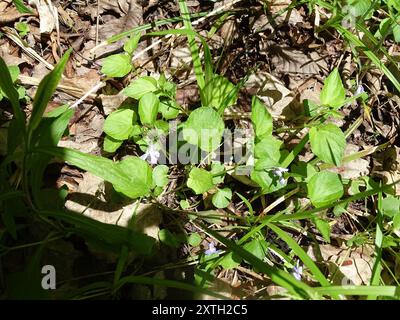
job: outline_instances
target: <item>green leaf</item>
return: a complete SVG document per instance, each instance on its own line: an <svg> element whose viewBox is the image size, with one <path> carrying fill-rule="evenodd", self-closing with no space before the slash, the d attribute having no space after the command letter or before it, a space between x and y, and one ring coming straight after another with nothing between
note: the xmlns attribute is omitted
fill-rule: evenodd
<svg viewBox="0 0 400 320"><path fill-rule="evenodd" d="M193 190L196 194L201 194L208 191L209 190L214 187L214 185L212 179L212 173L203 169L195 167L189 172L189 177L187 181L187 186Z"/></svg>
<svg viewBox="0 0 400 320"><path fill-rule="evenodd" d="M272 171L266 171L262 170L258 171L259 170L254 170L251 174L251 180L258 184L261 188L262 195L263 194L267 194L272 193L281 189L286 186L281 184L280 185L279 178L272 173Z"/></svg>
<svg viewBox="0 0 400 320"><path fill-rule="evenodd" d="M345 101L346 97L345 91L339 72L336 67L326 79L324 83L324 86L320 94L320 100L323 105L328 106L335 108L341 107Z"/></svg>
<svg viewBox="0 0 400 320"><path fill-rule="evenodd" d="M123 160L119 163L114 162L109 159L88 154L83 153L72 149L56 147L47 147L45 148L39 148L35 150L39 152L57 157L69 163L89 172L113 184L115 189L129 197L136 198L149 195L152 184L152 171L147 162L137 157L130 157Z"/></svg>
<svg viewBox="0 0 400 320"><path fill-rule="evenodd" d="M20 36L23 37L27 35L30 30L29 25L27 23L23 22L17 22L15 25L16 30L18 31Z"/></svg>
<svg viewBox="0 0 400 320"><path fill-rule="evenodd" d="M400 24L396 24L393 28L393 33L394 39L396 43L400 43Z"/></svg>
<svg viewBox="0 0 400 320"><path fill-rule="evenodd" d="M279 166L279 162L281 157L281 153L280 149L283 144L282 142L271 135L263 138L263 139L255 144L254 155L257 160L256 165L256 170L260 170L276 166Z"/></svg>
<svg viewBox="0 0 400 320"><path fill-rule="evenodd" d="M201 236L199 234L195 232L195 233L190 234L190 236L188 238L188 244L194 247L195 247L199 246L202 240Z"/></svg>
<svg viewBox="0 0 400 320"><path fill-rule="evenodd" d="M212 200L213 205L218 208L226 208L229 204L232 198L232 192L230 188L223 188L225 189L220 189L213 195Z"/></svg>
<svg viewBox="0 0 400 320"><path fill-rule="evenodd" d="M32 112L28 128L29 132L32 133L38 126L43 116L45 110L61 78L66 64L73 49L69 49L63 56L60 61L50 73L43 78L39 85L34 98Z"/></svg>
<svg viewBox="0 0 400 320"><path fill-rule="evenodd" d="M216 75L206 86L206 90L210 90L207 88L211 88L211 99L206 107L213 107L217 110L219 110L223 107L228 107L236 103L237 97L235 90L235 85L230 82L229 80L222 76Z"/></svg>
<svg viewBox="0 0 400 320"><path fill-rule="evenodd" d="M344 192L343 186L339 175L332 172L326 171L322 171L312 176L307 185L308 192L308 196L315 207L322 207L326 205L331 204L335 201L339 199L343 196Z"/></svg>
<svg viewBox="0 0 400 320"><path fill-rule="evenodd" d="M169 180L168 177L168 173L169 169L168 166L164 165L157 165L153 170L153 181L155 185L162 188L166 186Z"/></svg>
<svg viewBox="0 0 400 320"><path fill-rule="evenodd" d="M382 208L383 214L389 217L392 217L399 213L400 213L400 198L395 197L390 195L389 194L386 198L382 199Z"/></svg>
<svg viewBox="0 0 400 320"><path fill-rule="evenodd" d="M253 239L253 240L247 243L243 246L244 249L249 252L255 256L259 259L263 261L263 260L266 256L267 250L267 242L264 240L257 239Z"/></svg>
<svg viewBox="0 0 400 320"><path fill-rule="evenodd" d="M399 212L394 216L393 221L393 229L396 230L400 230L400 212Z"/></svg>
<svg viewBox="0 0 400 320"><path fill-rule="evenodd" d="M349 7L349 14L350 14L354 17L358 17L362 16L367 13L369 9L370 9L372 4L371 0L348 0L347 3ZM369 18L368 16L365 18ZM371 15L371 14L372 13L368 14Z"/></svg>
<svg viewBox="0 0 400 320"><path fill-rule="evenodd" d="M179 242L174 234L172 233L167 229L161 229L158 234L158 236L161 242L170 247L174 248L178 248L179 246Z"/></svg>
<svg viewBox="0 0 400 320"><path fill-rule="evenodd" d="M218 162L213 162L211 165L211 172L213 176L213 182L215 185L224 182L225 172L225 167L222 163Z"/></svg>
<svg viewBox="0 0 400 320"><path fill-rule="evenodd" d="M153 125L155 122L157 117L159 105L159 99L154 93L150 92L148 92L141 97L139 103L139 111L138 109L140 119L142 124Z"/></svg>
<svg viewBox="0 0 400 320"><path fill-rule="evenodd" d="M125 42L124 47L124 51L131 55L136 49L140 40L141 36L141 34L139 33L135 33Z"/></svg>
<svg viewBox="0 0 400 320"><path fill-rule="evenodd" d="M119 109L111 113L105 120L103 129L106 134L110 137L116 140L125 140L129 138L133 130L133 126L137 119L136 114L132 109L125 108L123 109Z"/></svg>
<svg viewBox="0 0 400 320"><path fill-rule="evenodd" d="M124 141L115 139L107 135L104 138L103 147L104 151L111 153L114 153L122 144L123 142Z"/></svg>
<svg viewBox="0 0 400 320"><path fill-rule="evenodd" d="M271 114L268 111L266 107L259 98L253 96L252 103L252 110L251 119L255 130L255 134L257 138L262 139L263 137L272 135L273 127L273 123Z"/></svg>
<svg viewBox="0 0 400 320"><path fill-rule="evenodd" d="M127 75L132 69L131 58L129 55L125 54L114 54L103 59L103 63L101 71L103 73L107 76L110 77L123 77Z"/></svg>
<svg viewBox="0 0 400 320"><path fill-rule="evenodd" d="M159 112L162 114L163 118L167 120L174 119L179 115L180 109L179 105L175 101L171 100L161 100L159 106Z"/></svg>
<svg viewBox="0 0 400 320"><path fill-rule="evenodd" d="M183 132L183 138L188 142L192 144L196 145L201 149L207 152L211 152L218 148L221 142L221 140L225 126L223 121L218 113L213 109L209 107L200 107L192 112L187 120L184 125Z"/></svg>
<svg viewBox="0 0 400 320"><path fill-rule="evenodd" d="M121 161L117 164L120 170L125 174L126 178L128 178L130 182L128 187L125 186L125 184L114 184L114 188L118 191L126 195L131 198L136 198L149 195L153 184L152 169L149 164L145 161L137 157L127 157Z"/></svg>
<svg viewBox="0 0 400 320"><path fill-rule="evenodd" d="M11 77L11 79L13 83L17 80L19 75L20 75L20 71L18 66L16 65L9 65L8 67Z"/></svg>
<svg viewBox="0 0 400 320"><path fill-rule="evenodd" d="M316 216L313 220L314 223L319 232L320 232L325 240L325 241L330 242L331 227L328 221L325 220L317 217Z"/></svg>
<svg viewBox="0 0 400 320"><path fill-rule="evenodd" d="M124 94L129 97L139 100L141 97L147 93L153 92L157 91L157 81L153 78L148 76L144 76L131 82L122 92Z"/></svg>
<svg viewBox="0 0 400 320"><path fill-rule="evenodd" d="M240 265L240 264L242 260L240 256L236 253L232 252L229 252L229 253L222 257L219 262L219 265L226 270L227 270L235 268Z"/></svg>
<svg viewBox="0 0 400 320"><path fill-rule="evenodd" d="M189 207L190 209L190 204L188 200L181 200L180 203L181 208L184 210L188 209Z"/></svg>
<svg viewBox="0 0 400 320"><path fill-rule="evenodd" d="M333 124L329 123L329 124L320 125L320 126L311 128L309 134L312 152L319 158L323 161L338 166L341 164L343 157L346 145L346 139L344 134L339 127Z"/></svg>

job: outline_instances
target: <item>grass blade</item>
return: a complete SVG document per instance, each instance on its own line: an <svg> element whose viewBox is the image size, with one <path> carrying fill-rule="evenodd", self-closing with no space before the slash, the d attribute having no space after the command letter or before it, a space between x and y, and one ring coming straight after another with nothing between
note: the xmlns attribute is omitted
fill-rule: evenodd
<svg viewBox="0 0 400 320"><path fill-rule="evenodd" d="M236 253L241 256L242 259L247 261L259 270L269 276L273 282L286 289L291 293L295 295L306 299L310 298L314 299L318 297L312 288L306 284L294 278L293 276L286 272L277 268L274 268L268 265L261 260L232 241L225 238L218 233L208 228L204 225L200 223L196 223L200 228L223 244L231 251Z"/></svg>
<svg viewBox="0 0 400 320"><path fill-rule="evenodd" d="M65 66L72 51L70 48L63 56L60 61L50 73L43 78L39 85L33 102L33 106L32 113L28 127L28 132L31 134L38 126L41 120L45 110L53 94L56 89L58 84L61 79Z"/></svg>
<svg viewBox="0 0 400 320"><path fill-rule="evenodd" d="M295 253L311 272L322 286L330 286L329 282L319 269L312 259L308 255L297 243L293 238L292 238L285 232L277 226L271 223L267 223L266 226L276 233L280 238L288 244L288 245Z"/></svg>

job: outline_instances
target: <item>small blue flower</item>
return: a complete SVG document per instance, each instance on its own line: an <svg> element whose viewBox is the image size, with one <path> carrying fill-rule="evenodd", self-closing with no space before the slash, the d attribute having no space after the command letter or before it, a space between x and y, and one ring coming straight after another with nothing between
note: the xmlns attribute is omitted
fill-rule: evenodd
<svg viewBox="0 0 400 320"><path fill-rule="evenodd" d="M296 279L300 281L302 277L303 271L303 267L299 265L299 261L297 261L296 266L294 266L292 274Z"/></svg>
<svg viewBox="0 0 400 320"><path fill-rule="evenodd" d="M150 163L151 164L157 164L158 160L159 156L160 158L160 153L156 148L154 144L149 144L147 151L140 157L143 160L148 160L149 157Z"/></svg>
<svg viewBox="0 0 400 320"><path fill-rule="evenodd" d="M286 168L277 167L272 170L272 173L279 178L279 182L281 185L285 185L286 181L287 180L283 177L283 173L286 172L288 172L288 169Z"/></svg>
<svg viewBox="0 0 400 320"><path fill-rule="evenodd" d="M365 92L365 90L362 84L358 86L356 91L354 95L356 96L361 94Z"/></svg>
<svg viewBox="0 0 400 320"><path fill-rule="evenodd" d="M211 243L210 241L208 250L205 251L205 255L211 255L215 253L219 253L221 250L217 250L215 247L215 245L212 241Z"/></svg>

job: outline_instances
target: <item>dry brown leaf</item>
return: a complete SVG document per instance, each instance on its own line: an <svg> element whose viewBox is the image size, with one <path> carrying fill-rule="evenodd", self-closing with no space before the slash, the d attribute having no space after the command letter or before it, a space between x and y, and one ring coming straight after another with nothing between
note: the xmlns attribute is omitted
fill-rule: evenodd
<svg viewBox="0 0 400 320"><path fill-rule="evenodd" d="M141 204L136 201L128 203L117 203L112 201L111 196L111 185L104 182L104 180L86 171L83 177L76 192L69 195L65 205L66 209L76 212L81 213L95 220L109 224L114 224L126 227L130 224L131 219L135 214L135 221L132 227L136 230L144 233L158 240L158 232L162 217L161 213L153 204Z"/></svg>
<svg viewBox="0 0 400 320"><path fill-rule="evenodd" d="M351 284L356 285L367 285L370 281L372 273L373 261L372 256L374 251L372 246L367 246L359 247L354 249L350 248L340 248L329 245L319 245L319 252L311 246L308 247L307 252L310 257L315 261L321 261L327 263L331 274L334 275L332 280L334 284L341 285L347 285Z"/></svg>
<svg viewBox="0 0 400 320"><path fill-rule="evenodd" d="M265 104L273 117L276 118L282 116L289 118L296 116L298 104L294 100L294 94L283 85L277 78L266 72L261 71L251 75L245 85L246 91L251 95L257 95Z"/></svg>
<svg viewBox="0 0 400 320"><path fill-rule="evenodd" d="M340 174L342 178L347 179L356 179L362 176L368 175L369 171L369 161L364 159L360 158L358 159L344 163L339 167L330 169L330 171ZM345 149L344 156L348 156L358 152L359 151L359 147L353 144L347 144Z"/></svg>
<svg viewBox="0 0 400 320"><path fill-rule="evenodd" d="M268 55L268 53L272 55L271 64L275 67L274 72L284 74L298 74L308 76L321 76L327 74L329 70L328 65L324 58L320 56L316 51L312 52L308 55L299 50L295 50L287 47L281 47L276 45L273 45L266 47L267 51L263 53Z"/></svg>
<svg viewBox="0 0 400 320"><path fill-rule="evenodd" d="M50 33L56 28L58 31L58 12L56 7L52 4L51 0L29 0L29 5L33 5L37 8L39 16L40 22L40 33Z"/></svg>

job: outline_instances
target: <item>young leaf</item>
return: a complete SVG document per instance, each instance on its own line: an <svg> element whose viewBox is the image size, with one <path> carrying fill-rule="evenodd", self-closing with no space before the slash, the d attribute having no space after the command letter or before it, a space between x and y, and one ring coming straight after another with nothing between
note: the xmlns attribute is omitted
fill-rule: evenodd
<svg viewBox="0 0 400 320"><path fill-rule="evenodd" d="M195 167L189 172L189 177L187 181L187 186L193 190L196 194L201 194L208 191L209 190L214 187L214 185L212 179L212 173L203 169Z"/></svg>
<svg viewBox="0 0 400 320"><path fill-rule="evenodd" d="M279 182L279 178L270 171L258 170L254 170L251 174L251 180L258 184L261 188L262 195L263 194L267 194L272 193L286 186L284 185Z"/></svg>
<svg viewBox="0 0 400 320"><path fill-rule="evenodd" d="M169 180L168 177L168 173L169 169L168 166L164 165L157 165L153 170L153 181L155 185L162 188L166 186Z"/></svg>
<svg viewBox="0 0 400 320"><path fill-rule="evenodd" d="M253 239L253 240L247 243L243 246L243 248L255 256L259 259L262 260L265 258L267 251L267 244L265 240L255 239Z"/></svg>
<svg viewBox="0 0 400 320"><path fill-rule="evenodd" d="M400 198L395 197L390 195L389 194L386 198L382 199L382 208L383 214L389 217L392 217L399 213L400 213Z"/></svg>
<svg viewBox="0 0 400 320"><path fill-rule="evenodd" d="M101 71L103 73L107 76L110 77L123 77L127 75L132 69L131 59L130 55L124 54L114 54L103 59L103 63Z"/></svg>
<svg viewBox="0 0 400 320"><path fill-rule="evenodd" d="M199 148L207 152L211 152L215 150L220 144L224 129L224 123L220 116L213 108L207 107L200 107L192 112L186 122L184 126L183 133L183 138L188 142L195 145L199 146Z"/></svg>
<svg viewBox="0 0 400 320"><path fill-rule="evenodd" d="M346 98L345 91L339 72L336 67L326 79L324 83L324 86L320 94L320 100L323 105L332 107L337 108L342 106Z"/></svg>
<svg viewBox="0 0 400 320"><path fill-rule="evenodd" d="M317 217L316 216L313 220L314 223L319 232L320 232L325 240L325 241L330 242L331 227L328 221L325 220Z"/></svg>
<svg viewBox="0 0 400 320"><path fill-rule="evenodd" d="M159 106L159 112L162 114L163 118L167 120L174 119L179 115L180 109L179 105L175 101L171 100L161 100Z"/></svg>
<svg viewBox="0 0 400 320"><path fill-rule="evenodd" d="M280 150L283 143L271 135L266 137L265 137L260 141L256 143L254 150L254 155L257 160L256 165L256 170L260 170L268 168L275 166L279 166L279 161L281 157L281 152Z"/></svg>
<svg viewBox="0 0 400 320"><path fill-rule="evenodd" d="M131 82L122 92L124 94L129 97L139 100L141 97L147 93L153 92L157 91L157 82L154 78L146 76L144 76Z"/></svg>
<svg viewBox="0 0 400 320"><path fill-rule="evenodd" d="M199 234L195 232L195 233L190 234L190 236L188 238L188 244L194 247L195 247L199 246L202 240L201 236Z"/></svg>
<svg viewBox="0 0 400 320"><path fill-rule="evenodd" d="M253 96L252 103L252 110L251 119L254 126L255 132L256 137L260 139L264 137L272 135L273 127L273 123L271 114L268 111L266 107L259 98Z"/></svg>
<svg viewBox="0 0 400 320"><path fill-rule="evenodd" d="M135 33L125 42L124 47L124 51L131 55L136 49L140 40L141 36L141 34L139 33Z"/></svg>
<svg viewBox="0 0 400 320"><path fill-rule="evenodd" d="M158 236L161 242L170 247L174 248L178 248L179 246L179 242L174 234L172 233L167 229L161 229L158 234Z"/></svg>
<svg viewBox="0 0 400 320"><path fill-rule="evenodd" d="M327 171L322 171L312 176L307 185L308 192L308 196L315 207L322 207L326 205L331 204L342 197L344 193L343 185L339 175L335 173Z"/></svg>
<svg viewBox="0 0 400 320"><path fill-rule="evenodd" d="M28 127L29 132L32 133L38 126L43 116L45 110L61 78L66 64L73 49L69 49L64 55L59 62L51 72L43 78L39 85L34 98L32 112Z"/></svg>
<svg viewBox="0 0 400 320"><path fill-rule="evenodd" d="M238 254L234 252L231 252L223 256L219 262L219 264L223 269L227 270L235 268L241 264L242 259Z"/></svg>
<svg viewBox="0 0 400 320"><path fill-rule="evenodd" d="M131 134L133 130L133 125L136 121L136 113L131 109L126 108L122 109L119 109L111 113L105 120L103 129L106 134L110 137L116 140L124 140L128 139Z"/></svg>
<svg viewBox="0 0 400 320"><path fill-rule="evenodd" d="M224 182L225 172L225 167L222 163L218 162L213 162L211 165L211 172L213 175L213 182L215 185Z"/></svg>
<svg viewBox="0 0 400 320"><path fill-rule="evenodd" d="M139 103L139 111L138 109L140 119L142 124L153 125L155 122L157 117L159 105L159 99L154 93L150 92L148 92L141 97Z"/></svg>
<svg viewBox="0 0 400 320"><path fill-rule="evenodd" d="M217 75L210 82L206 84L206 90L209 90L208 87L211 88L211 99L206 107L213 107L217 110L220 110L221 106L228 107L236 103L237 98L237 94L235 94L235 85L230 82L229 80L222 76Z"/></svg>
<svg viewBox="0 0 400 320"><path fill-rule="evenodd" d="M213 195L212 200L213 205L217 208L226 208L229 204L232 198L232 192L230 188L223 188L225 189L220 189Z"/></svg>
<svg viewBox="0 0 400 320"><path fill-rule="evenodd" d="M115 139L107 135L104 138L103 147L104 151L111 153L114 153L122 144L123 142L124 141Z"/></svg>
<svg viewBox="0 0 400 320"><path fill-rule="evenodd" d="M329 124L320 125L320 126L311 128L309 134L312 152L319 158L325 162L336 165L336 166L340 166L343 156L346 145L346 141L344 133L342 132L340 128L333 124L329 123Z"/></svg>

